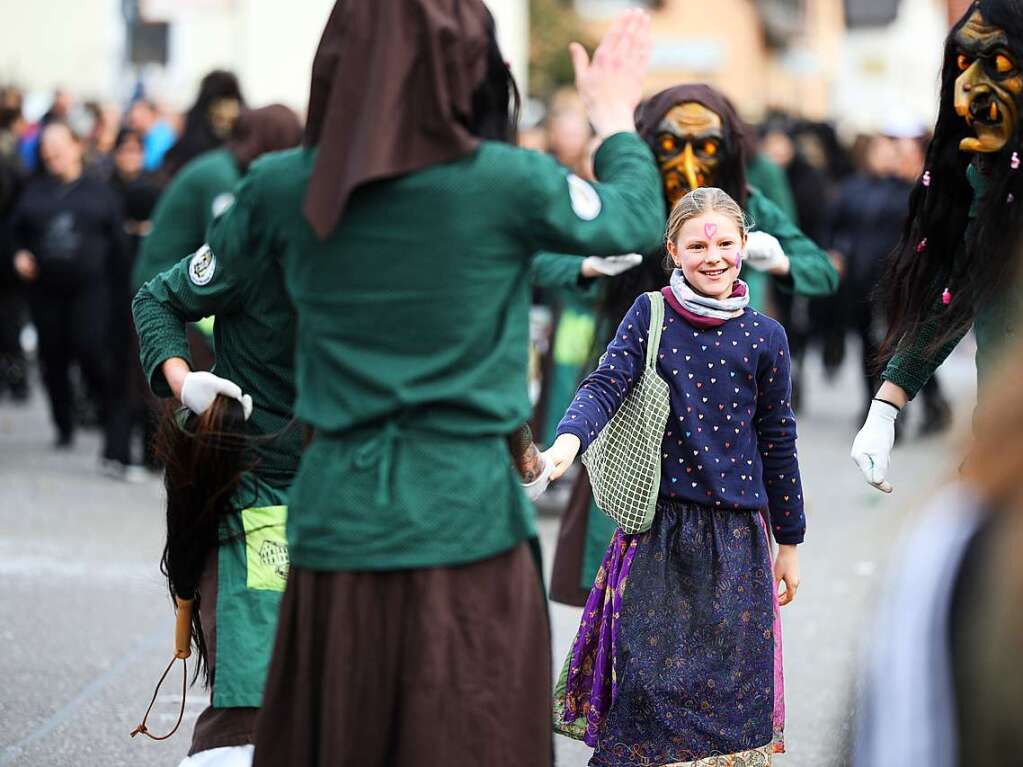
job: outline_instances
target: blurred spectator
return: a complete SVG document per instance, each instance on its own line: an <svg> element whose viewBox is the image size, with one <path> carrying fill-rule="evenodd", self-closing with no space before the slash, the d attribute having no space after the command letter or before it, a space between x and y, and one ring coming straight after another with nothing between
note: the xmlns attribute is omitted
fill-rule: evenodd
<svg viewBox="0 0 1023 767"><path fill-rule="evenodd" d="M25 126L21 134L20 150L23 166L33 172L39 170L39 143L42 130L50 123L56 121L67 121L70 116L73 105L73 98L69 92L62 88L58 88L54 91L52 104L36 124Z"/></svg>
<svg viewBox="0 0 1023 767"><path fill-rule="evenodd" d="M142 135L144 144L144 170L153 172L163 164L164 157L175 141L174 131L170 124L160 116L156 106L153 102L145 98L140 98L133 102L129 108L126 120L127 126Z"/></svg>
<svg viewBox="0 0 1023 767"><path fill-rule="evenodd" d="M120 113L116 106L95 101L90 101L85 104L84 108L89 118L89 129L85 142L85 166L105 180L110 178L113 171L113 161L112 154L119 131L120 121Z"/></svg>
<svg viewBox="0 0 1023 767"><path fill-rule="evenodd" d="M588 146L593 133L581 100L574 89L565 88L556 92L552 100L546 123L547 129L547 150L563 165L577 174L588 160Z"/></svg>
<svg viewBox="0 0 1023 767"><path fill-rule="evenodd" d="M183 166L201 154L220 146L228 139L245 103L238 80L232 72L216 70L206 75L201 82L197 98L186 114L183 130L176 143L167 151L161 173L166 181L172 179Z"/></svg>
<svg viewBox="0 0 1023 767"><path fill-rule="evenodd" d="M882 273L889 254L899 241L905 220L912 183L922 169L922 155L916 172L907 177L900 177L900 173L910 161L899 153L899 144L888 136L876 135L864 140L862 152L862 170L842 184L835 209L831 232L831 247L842 255L845 265L843 291L849 326L860 338L864 386L864 416L880 383L877 356L886 321L873 298L873 292ZM950 408L942 395L936 377L922 391L926 418L923 433L941 431L950 423Z"/></svg>
<svg viewBox="0 0 1023 767"><path fill-rule="evenodd" d="M20 93L9 87L0 90L0 397L7 393L16 401L24 401L28 395L26 361L20 338L25 312L22 286L13 269L10 230L10 218L24 182L24 173L18 152L19 132L23 126Z"/></svg>
<svg viewBox="0 0 1023 767"><path fill-rule="evenodd" d="M773 190L771 199L791 217L805 234L818 245L822 245L821 224L827 210L829 193L827 180L824 172L810 164L803 156L793 137L797 125L787 117L775 116L762 127L758 151L747 167L749 183L754 187ZM833 296L815 299L797 295L772 283L771 294L776 317L786 329L790 343L792 391L792 407L798 413L802 404L802 380L803 362L813 330L810 318L810 307L814 300L826 303L835 301ZM781 179L774 180L774 173L780 173ZM760 187L767 181L771 182L770 186Z"/></svg>
<svg viewBox="0 0 1023 767"><path fill-rule="evenodd" d="M138 362L138 348L130 307L132 295L131 273L142 239L150 230L152 213L159 195L159 188L152 176L144 171L144 153L142 135L126 127L117 134L112 153L113 172L109 183L122 205L125 242L121 257L112 269L110 315L111 378L110 383L113 406L108 471L112 476L132 477L133 451L133 436L141 434L143 447L143 463L150 467L155 465L152 449L157 419L156 402L150 393Z"/></svg>
<svg viewBox="0 0 1023 767"><path fill-rule="evenodd" d="M11 222L15 271L27 285L31 314L39 336L39 355L57 434L56 446L66 448L72 444L74 427L72 394L69 367L76 360L92 392L98 397L101 422L108 433L110 410L110 391L107 358L108 309L111 274L122 246L122 227L120 205L107 185L84 174L82 143L65 123L54 122L44 128L39 145L45 172L31 179L16 205ZM109 458L109 433L104 434L104 458Z"/></svg>

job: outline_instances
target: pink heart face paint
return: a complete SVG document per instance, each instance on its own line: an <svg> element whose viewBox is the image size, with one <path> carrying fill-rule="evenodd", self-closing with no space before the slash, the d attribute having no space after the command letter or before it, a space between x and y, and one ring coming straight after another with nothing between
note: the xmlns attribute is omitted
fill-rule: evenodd
<svg viewBox="0 0 1023 767"><path fill-rule="evenodd" d="M744 241L736 222L716 211L710 211L686 221L682 226L672 254L673 261L682 271L687 281L696 291L715 298L724 298L731 295L734 283L738 276Z"/></svg>

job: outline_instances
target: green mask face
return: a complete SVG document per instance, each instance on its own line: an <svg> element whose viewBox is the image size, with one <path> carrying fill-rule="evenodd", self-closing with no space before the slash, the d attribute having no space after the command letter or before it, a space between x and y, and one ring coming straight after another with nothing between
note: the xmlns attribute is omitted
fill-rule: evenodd
<svg viewBox="0 0 1023 767"><path fill-rule="evenodd" d="M957 64L961 73L955 83L955 110L976 133L960 141L960 150L968 152L994 153L1001 150L1016 130L1019 120L1023 79L1017 59L1011 52L1005 31L988 23L978 9L974 11L955 37Z"/></svg>

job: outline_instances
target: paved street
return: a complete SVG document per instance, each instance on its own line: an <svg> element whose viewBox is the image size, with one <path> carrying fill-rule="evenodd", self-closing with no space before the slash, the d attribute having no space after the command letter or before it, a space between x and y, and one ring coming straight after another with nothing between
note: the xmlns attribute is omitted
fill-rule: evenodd
<svg viewBox="0 0 1023 767"><path fill-rule="evenodd" d="M187 749L192 721L205 704L201 690L190 690L182 733L162 744L127 736L145 711L155 683L171 655L173 620L158 564L163 528L162 487L156 478L135 485L106 480L96 472L97 440L84 433L72 453L54 453L43 400L38 389L30 406L21 409L0 402L0 702L0 766L39 767L93 765L98 767L175 765ZM800 455L808 505L808 537L803 552L803 583L796 603L784 611L789 755L777 761L786 767L823 767L840 764L837 750L847 735L857 647L876 596L883 588L884 564L898 532L929 488L956 468L955 453L944 448L950 438L917 440L912 425L896 454L893 479L897 492L887 498L865 485L847 455L862 397L851 360L837 382L826 383L814 364L809 372L805 411L800 420ZM957 420L962 428L973 404L972 358L961 349L941 371L948 390L957 402ZM554 661L559 668L574 633L579 610L554 605ZM173 724L179 704L180 676L171 677L149 723L157 733ZM560 767L585 766L589 750L564 738L557 742ZM546 515L541 522L548 563L557 531L557 519Z"/></svg>

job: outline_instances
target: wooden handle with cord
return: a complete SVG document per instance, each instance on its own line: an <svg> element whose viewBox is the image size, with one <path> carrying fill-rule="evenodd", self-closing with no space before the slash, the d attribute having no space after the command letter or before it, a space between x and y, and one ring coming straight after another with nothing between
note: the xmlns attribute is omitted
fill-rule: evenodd
<svg viewBox="0 0 1023 767"><path fill-rule="evenodd" d="M188 659L191 654L191 639L193 608L193 600L188 600L176 598L177 609L176 614L175 641L175 659Z"/></svg>

